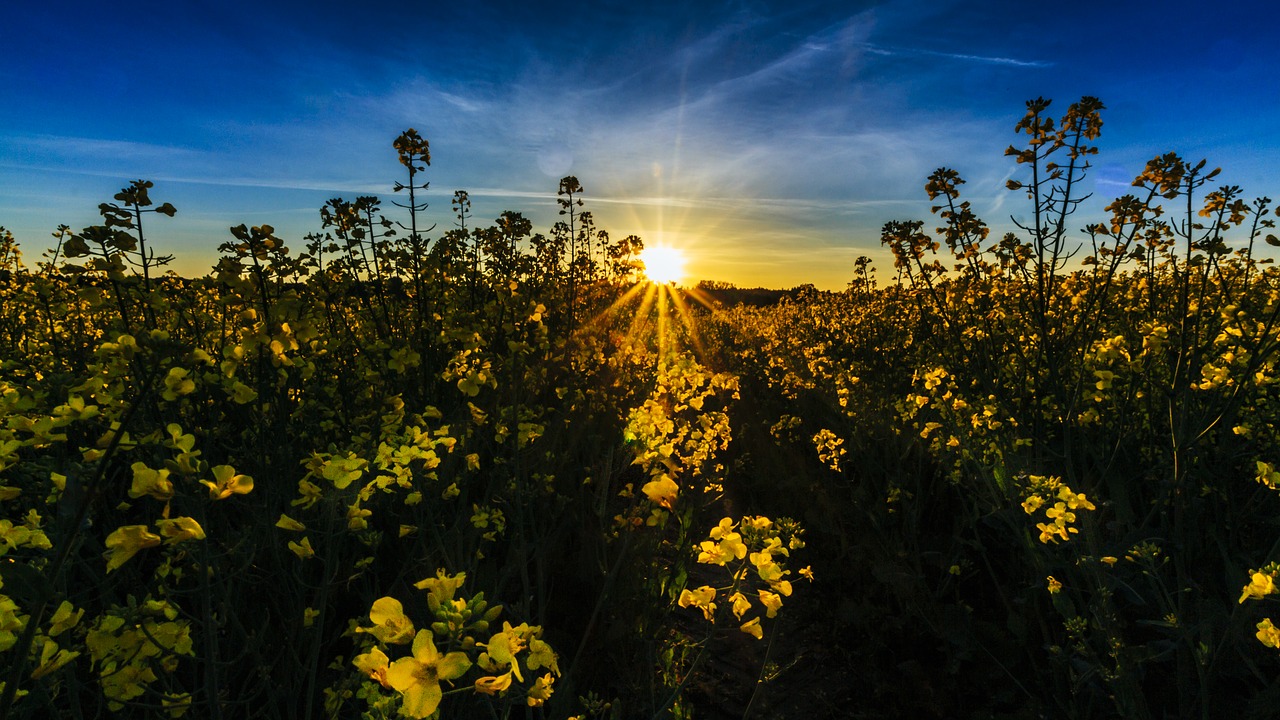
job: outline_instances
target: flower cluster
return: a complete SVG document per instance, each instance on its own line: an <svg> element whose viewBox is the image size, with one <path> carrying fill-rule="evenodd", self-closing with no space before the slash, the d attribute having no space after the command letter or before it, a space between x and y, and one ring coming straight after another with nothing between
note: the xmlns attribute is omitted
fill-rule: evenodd
<svg viewBox="0 0 1280 720"><path fill-rule="evenodd" d="M1046 544L1069 540L1071 534L1076 534L1080 531L1071 524L1077 521L1076 511L1096 510L1096 506L1090 501L1084 493L1075 493L1057 477L1030 476L1028 493L1021 506L1027 515L1034 515L1043 507L1046 521L1037 523L1036 527L1040 532L1039 541ZM1052 505L1048 505L1050 500L1055 500Z"/></svg>
<svg viewBox="0 0 1280 720"><path fill-rule="evenodd" d="M775 521L763 516L745 516L737 524L726 516L709 532L708 539L699 544L698 563L727 567L731 572L729 585L719 588L706 585L693 589L683 588L678 599L678 606L698 608L708 622L715 622L718 597L729 605L737 621L753 611L753 599L764 611L767 618L775 618L783 604L783 598L791 596L793 589L792 582L786 578L792 572L784 567L792 550L803 548L802 531L794 521L785 518ZM757 615L740 624L740 630L758 639L764 634ZM812 571L807 566L797 571L800 576L813 581Z"/></svg>
<svg viewBox="0 0 1280 720"><path fill-rule="evenodd" d="M659 360L655 390L641 405L630 411L624 438L637 449L634 464L644 467L650 478L640 489L655 506L648 520L649 525L657 525L673 510L682 490L681 481L687 483L694 478L702 479L702 492L715 492L721 488L718 477L724 469L716 460L717 454L726 449L731 438L731 429L727 413L709 406L714 403L721 404L737 395L737 379L730 375L707 372L690 354L681 354Z"/></svg>
<svg viewBox="0 0 1280 720"><path fill-rule="evenodd" d="M99 674L100 684L112 710L121 710L125 703L142 695L163 676L176 673L181 658L194 655L190 621L180 618L179 610L167 601L149 599L133 607L116 609L98 618L88 633L85 642ZM181 714L190 703L189 695L164 693L161 697L172 714Z"/></svg>
<svg viewBox="0 0 1280 720"><path fill-rule="evenodd" d="M501 699L511 697L513 686L522 688L524 704L530 707L540 706L550 697L555 679L560 673L557 655L541 637L543 628L523 623L516 627L505 621L500 632L490 632L491 626L501 615L502 606L489 606L481 592L469 598L455 597L465 580L465 573L449 575L440 569L435 576L416 583L415 587L428 592L424 603L433 620L427 628L417 628L398 599L383 596L374 602L369 613L370 626L354 628L357 633L377 641L351 661L355 668L382 689L393 690L400 703L400 714L413 718L428 718L436 712L445 694L442 684L460 680L474 669L482 674L470 683L475 694ZM387 651L409 644L409 653L393 660ZM365 697L382 699L375 689Z"/></svg>

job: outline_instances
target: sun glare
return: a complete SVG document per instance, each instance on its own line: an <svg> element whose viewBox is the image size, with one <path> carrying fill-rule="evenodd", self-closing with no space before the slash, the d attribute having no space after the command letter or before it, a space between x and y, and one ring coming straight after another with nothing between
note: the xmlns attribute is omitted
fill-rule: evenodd
<svg viewBox="0 0 1280 720"><path fill-rule="evenodd" d="M685 262L684 254L678 249L671 247L656 246L643 249L639 257L644 264L644 274L651 281L657 283L671 283L680 281L684 278Z"/></svg>

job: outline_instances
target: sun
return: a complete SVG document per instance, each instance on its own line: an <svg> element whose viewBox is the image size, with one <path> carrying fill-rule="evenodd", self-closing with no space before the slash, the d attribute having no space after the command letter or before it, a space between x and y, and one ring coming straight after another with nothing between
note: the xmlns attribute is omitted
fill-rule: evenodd
<svg viewBox="0 0 1280 720"><path fill-rule="evenodd" d="M683 252L678 249L667 246L646 247L640 254L640 259L644 265L644 274L652 282L663 284L674 283L683 280L686 260Z"/></svg>

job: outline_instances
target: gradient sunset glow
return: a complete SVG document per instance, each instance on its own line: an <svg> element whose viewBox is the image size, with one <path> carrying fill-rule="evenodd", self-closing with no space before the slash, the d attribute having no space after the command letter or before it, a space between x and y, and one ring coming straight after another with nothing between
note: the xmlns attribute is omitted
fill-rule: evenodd
<svg viewBox="0 0 1280 720"><path fill-rule="evenodd" d="M1018 169L1003 154L1027 99L1053 97L1055 114L1086 94L1106 103L1100 151L1087 181L1097 203L1081 209L1082 222L1126 190L1149 158L1170 151L1223 168L1222 179L1253 195L1276 194L1271 168L1280 146L1280 95L1269 91L1280 56L1265 2L1072 3L1070 16L1111 28L1140 28L1149 42L1107 42L1053 5L1017 3L835 1L590 4L571 9L540 2L488 1L449 7L371 0L355 12L349 2L140 1L125 12L104 3L17 3L7 12L8 45L0 70L0 219L32 258L62 222L77 230L99 221L96 208L134 178L155 181L154 197L179 211L155 227L157 245L183 274L204 274L232 225L269 223L292 244L320 228L318 209L330 198L376 195L388 201L400 172L390 141L409 126L431 142L427 216L442 232L452 227L450 197L466 189L476 223L489 223L506 209L521 212L544 233L556 220L555 190L561 176L575 175L599 228L687 249L687 276L748 286L844 288L858 255L869 255L883 271L893 265L878 236L886 221L930 216L924 181L939 166L953 167L967 180L966 197L997 237L1011 228L1019 196L1003 186Z"/></svg>

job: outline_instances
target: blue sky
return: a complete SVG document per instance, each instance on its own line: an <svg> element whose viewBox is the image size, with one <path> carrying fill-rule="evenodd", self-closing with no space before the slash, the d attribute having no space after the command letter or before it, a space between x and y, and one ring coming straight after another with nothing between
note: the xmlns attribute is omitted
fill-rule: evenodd
<svg viewBox="0 0 1280 720"><path fill-rule="evenodd" d="M302 235L320 228L318 209L328 198L376 194L388 205L401 172L390 141L413 126L432 142L430 220L451 228L449 199L456 188L469 190L476 218L487 221L508 209L522 211L544 232L555 219L554 194L561 175L576 174L601 228L687 249L691 276L746 285L844 287L857 254L870 254L887 277L892 264L878 246L879 228L890 219L928 219L925 177L939 165L959 170L976 211L998 230L1022 211L1020 196L1002 189L1015 167L1003 154L1028 98L1053 97L1058 114L1082 95L1098 95L1108 107L1091 186L1099 198L1120 195L1149 158L1170 150L1223 167L1222 182L1242 185L1248 195L1280 195L1274 167L1280 142L1279 42L1273 13L1264 2L822 2L391 2L144 1L22 3L7 9L0 42L0 224L12 230L32 262L60 222L77 229L99 221L95 208L136 177L154 180L153 199L177 206L176 218L156 218L149 236L182 273L205 273L232 225L270 223L296 248Z"/></svg>

